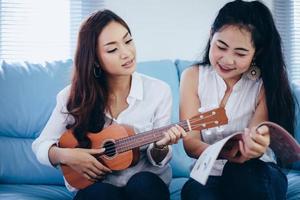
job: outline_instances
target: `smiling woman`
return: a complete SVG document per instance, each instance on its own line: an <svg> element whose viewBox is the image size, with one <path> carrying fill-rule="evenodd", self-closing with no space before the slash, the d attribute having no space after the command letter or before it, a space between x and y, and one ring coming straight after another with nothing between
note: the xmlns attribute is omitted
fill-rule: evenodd
<svg viewBox="0 0 300 200"><path fill-rule="evenodd" d="M280 36L275 26L271 12L261 1L249 1L235 0L224 5L218 13L211 27L209 40L202 61L183 72L180 84L181 97L180 106L180 116L182 120L194 115L197 108L206 109L215 106L224 107L230 122L220 130L216 129L188 134L184 141L185 150L190 157L198 158L208 146L238 131L244 131L243 137L239 141L227 154L221 154L219 159L215 161L206 185L201 184L192 179L186 182L182 189L182 200L198 199L285 199L287 190L287 178L276 164L276 159L272 150L269 146L270 142L270 136L268 128L263 126L257 129L258 124L268 120L279 124L289 131L293 136L294 126L295 104L289 83L282 53Z"/></svg>
<svg viewBox="0 0 300 200"><path fill-rule="evenodd" d="M252 43L251 34L246 30L236 26L232 26L228 25L223 27L221 31L216 32L213 36L210 43L211 46L209 56L211 64L220 75L225 81L227 85L231 87L240 79L243 73L247 71L252 61L255 52L255 48Z"/></svg>

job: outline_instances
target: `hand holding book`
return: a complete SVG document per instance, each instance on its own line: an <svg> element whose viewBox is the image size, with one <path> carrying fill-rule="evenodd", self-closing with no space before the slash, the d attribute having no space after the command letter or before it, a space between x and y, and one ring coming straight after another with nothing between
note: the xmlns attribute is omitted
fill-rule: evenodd
<svg viewBox="0 0 300 200"><path fill-rule="evenodd" d="M278 162L282 165L284 165L300 160L300 146L298 142L283 128L275 123L269 122L263 122L257 126L256 131L261 134L256 134L249 132L238 132L231 135L211 145L204 151L202 153L198 159L191 172L190 176L199 182L204 185L206 182L215 161L218 157L224 159L224 158L231 161L242 161L252 155L254 157L260 155L253 152L245 155L245 151L240 151L241 147L241 143L246 142L251 142L251 140L255 140L256 142L261 144L262 147L269 146L273 150L276 156ZM270 145L268 145L268 140L261 139L261 137L268 136L269 133L269 139ZM267 127L269 131L264 130ZM261 152L265 152L262 148ZM264 144L260 143L267 142ZM263 131L259 131L262 129ZM258 147L256 150L260 148Z"/></svg>
<svg viewBox="0 0 300 200"><path fill-rule="evenodd" d="M261 156L264 154L270 143L270 135L268 126L261 126L257 128L255 127L254 127L250 129L245 127L244 134L239 134L229 140L224 146L220 153L222 155L225 155L225 157L223 156L223 158L231 162L240 163L242 163L253 158L256 158ZM233 148L229 151L227 150L232 146ZM228 153L229 153L229 156L226 156Z"/></svg>

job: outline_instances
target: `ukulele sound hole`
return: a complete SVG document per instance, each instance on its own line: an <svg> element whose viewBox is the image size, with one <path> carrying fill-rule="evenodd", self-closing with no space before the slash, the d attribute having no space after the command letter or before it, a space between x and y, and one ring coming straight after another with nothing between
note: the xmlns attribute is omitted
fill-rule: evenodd
<svg viewBox="0 0 300 200"><path fill-rule="evenodd" d="M104 154L109 157L113 157L116 153L115 143L111 141L106 141L108 142L105 142L103 146L105 149L105 150Z"/></svg>

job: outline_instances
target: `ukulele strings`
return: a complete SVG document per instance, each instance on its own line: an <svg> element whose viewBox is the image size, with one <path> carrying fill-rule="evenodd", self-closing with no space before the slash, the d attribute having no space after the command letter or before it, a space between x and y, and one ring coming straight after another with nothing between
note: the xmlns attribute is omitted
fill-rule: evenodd
<svg viewBox="0 0 300 200"><path fill-rule="evenodd" d="M121 138L115 141L118 143L118 149L124 152L124 151L135 148L136 147L145 145L151 143L152 141L156 141L163 137L162 133L168 130L172 125L168 125L154 130L151 130L138 134L128 137ZM145 144L141 145L140 144L145 142L146 140L147 141ZM148 142L149 141L151 142Z"/></svg>
<svg viewBox="0 0 300 200"><path fill-rule="evenodd" d="M128 140L132 140L133 141L138 139L139 138L129 137L124 137L126 138L121 138L114 143L112 143L106 146L105 149L105 154L111 154L117 152L116 143L118 143L118 149L121 150L131 149L132 144L128 143ZM200 128L200 127L204 129L208 126L211 125L215 125L219 124L219 121L216 120L204 123L198 123L204 120L203 119L210 117L210 116L199 119L198 118L190 120L190 127L193 129ZM182 121L178 123L183 129L188 130L189 128L189 127L186 122L187 121ZM165 127L164 129L166 129ZM162 131L161 129L160 131ZM149 130L148 132L150 132Z"/></svg>

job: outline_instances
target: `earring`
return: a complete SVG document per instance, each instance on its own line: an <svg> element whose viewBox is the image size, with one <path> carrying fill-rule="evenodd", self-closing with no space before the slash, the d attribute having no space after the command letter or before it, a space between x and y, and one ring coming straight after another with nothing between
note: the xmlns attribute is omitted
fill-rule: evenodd
<svg viewBox="0 0 300 200"><path fill-rule="evenodd" d="M260 68L257 67L254 61L251 64L251 65L247 72L246 71L246 76L251 80L255 81L259 79L261 75L261 71Z"/></svg>
<svg viewBox="0 0 300 200"><path fill-rule="evenodd" d="M94 77L97 79L101 77L102 71L98 63L95 62L95 65L93 69Z"/></svg>

